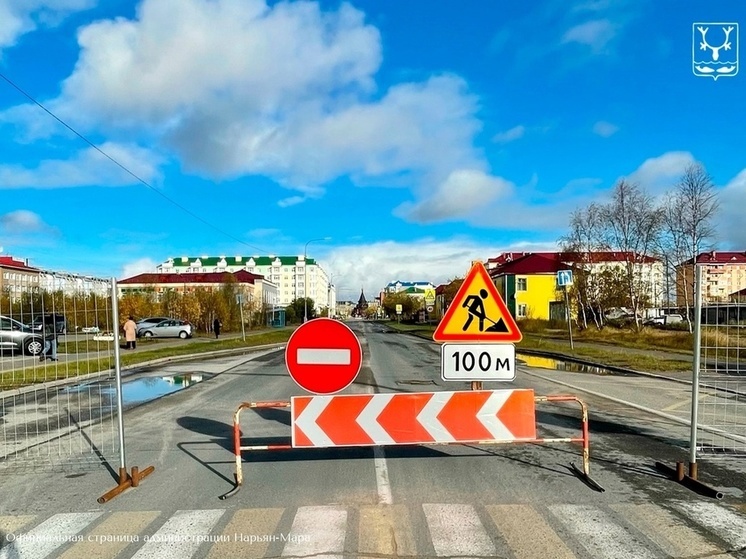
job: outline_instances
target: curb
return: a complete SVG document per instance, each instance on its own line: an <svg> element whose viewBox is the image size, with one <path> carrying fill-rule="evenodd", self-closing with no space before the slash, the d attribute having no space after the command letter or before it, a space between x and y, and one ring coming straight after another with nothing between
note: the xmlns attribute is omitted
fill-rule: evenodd
<svg viewBox="0 0 746 559"><path fill-rule="evenodd" d="M212 358L233 355L238 355L266 350L280 349L285 347L286 343L276 343L263 345L206 352L177 356L165 357L126 366L121 368L122 376L125 377L125 372L129 372L128 376L132 376L139 369L145 367L199 359L203 357ZM19 388L4 391L0 391L0 400L19 396L40 390L46 390L76 384L82 384L88 381L95 380L105 377L113 377L115 373L114 368L105 370L42 383L36 383Z"/></svg>

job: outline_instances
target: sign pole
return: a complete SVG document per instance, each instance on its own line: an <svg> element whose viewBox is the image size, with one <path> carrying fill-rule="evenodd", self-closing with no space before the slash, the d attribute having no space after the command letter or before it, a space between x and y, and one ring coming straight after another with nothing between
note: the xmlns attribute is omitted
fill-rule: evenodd
<svg viewBox="0 0 746 559"><path fill-rule="evenodd" d="M568 327L569 338L571 349L574 350L574 346L572 334L571 319L571 315L569 302L569 298L567 286L565 283L564 289L566 308L566 315Z"/></svg>

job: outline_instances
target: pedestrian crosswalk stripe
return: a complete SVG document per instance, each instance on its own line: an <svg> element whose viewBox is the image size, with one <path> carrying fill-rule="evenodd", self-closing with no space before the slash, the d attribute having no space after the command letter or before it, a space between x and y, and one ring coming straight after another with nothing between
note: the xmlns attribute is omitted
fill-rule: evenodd
<svg viewBox="0 0 746 559"><path fill-rule="evenodd" d="M141 540L140 533L154 520L158 517L159 513L154 511L144 511L140 512L114 512L91 530L87 531L84 540L73 545L62 554L59 559L113 559L130 544Z"/></svg>
<svg viewBox="0 0 746 559"><path fill-rule="evenodd" d="M746 548L746 518L727 508L716 503L700 502L675 502L674 507L684 512L699 524L714 532L722 539L737 549Z"/></svg>
<svg viewBox="0 0 746 559"><path fill-rule="evenodd" d="M657 545L662 550L667 554L673 557L683 557L688 556L703 557L717 554L721 551L700 534L680 522L673 513L659 506L652 504L619 504L611 505L612 509L619 513L631 524Z"/></svg>
<svg viewBox="0 0 746 559"><path fill-rule="evenodd" d="M78 534L99 517L102 513L96 512L94 513L68 513L56 514L25 534L19 534L9 543L6 538L5 546L0 551L0 559L43 559L49 556L58 548L82 537Z"/></svg>
<svg viewBox="0 0 746 559"><path fill-rule="evenodd" d="M178 511L168 519L164 525L154 534L146 538L144 544L133 557L133 559L181 559L191 557L205 541L209 540L212 529L225 511L220 509L198 510Z"/></svg>
<svg viewBox="0 0 746 559"><path fill-rule="evenodd" d="M0 536L3 542L8 541L6 536L10 535L11 537L17 533L35 518L33 515L20 515L18 516L0 516Z"/></svg>
<svg viewBox="0 0 746 559"><path fill-rule="evenodd" d="M334 557L340 557L344 550L347 522L347 511L344 507L336 506L304 506L298 508L290 532L286 537L287 541L282 552L282 556L312 556L316 559L324 559Z"/></svg>
<svg viewBox="0 0 746 559"><path fill-rule="evenodd" d="M364 557L368 554L377 557L385 556L398 557L416 556L417 554L410 517L408 510L404 505L389 505L385 506L363 506L359 512L358 553Z"/></svg>
<svg viewBox="0 0 746 559"><path fill-rule="evenodd" d="M423 504L423 508L430 533L432 543L437 556L476 556L495 557L496 549L489 535L482 524L476 511L472 505L454 504Z"/></svg>
<svg viewBox="0 0 746 559"><path fill-rule="evenodd" d="M658 557L623 527L618 524L612 517L599 508L585 505L554 505L549 507L551 511L557 518L573 535L576 539L589 553L595 559L628 559L632 557L636 559L650 559Z"/></svg>
<svg viewBox="0 0 746 559"><path fill-rule="evenodd" d="M575 559L575 555L565 544L541 515L531 505L493 505L486 508L498 530L505 540L513 553L519 559L533 559L539 557L543 559Z"/></svg>
<svg viewBox="0 0 746 559"><path fill-rule="evenodd" d="M208 559L257 559L265 556L269 546L278 537L277 528L283 513L284 509L280 508L261 508L259 509L244 509L236 511L222 532L229 539L219 541L213 544L207 556Z"/></svg>

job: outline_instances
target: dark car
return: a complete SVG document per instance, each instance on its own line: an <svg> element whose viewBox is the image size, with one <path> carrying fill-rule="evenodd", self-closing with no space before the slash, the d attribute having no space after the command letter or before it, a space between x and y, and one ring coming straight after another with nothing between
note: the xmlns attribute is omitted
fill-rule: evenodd
<svg viewBox="0 0 746 559"><path fill-rule="evenodd" d="M0 350L21 351L26 354L35 356L41 354L44 348L44 339L43 334L26 325L8 317L0 315Z"/></svg>
<svg viewBox="0 0 746 559"><path fill-rule="evenodd" d="M54 323L56 333L61 334L66 334L67 330L67 322L64 315L56 313L49 313L35 317L31 324L31 328L36 331L41 332L45 323L49 324Z"/></svg>

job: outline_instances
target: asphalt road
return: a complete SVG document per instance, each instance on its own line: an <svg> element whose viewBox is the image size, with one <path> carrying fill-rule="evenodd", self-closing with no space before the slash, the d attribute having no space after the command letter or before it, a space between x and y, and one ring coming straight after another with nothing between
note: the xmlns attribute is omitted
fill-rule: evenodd
<svg viewBox="0 0 746 559"><path fill-rule="evenodd" d="M11 472L0 477L0 535L5 541L0 557L102 557L267 557L274 556L385 557L404 556L435 557L690 557L721 553L727 558L746 554L746 468L743 461L723 456L701 460L701 477L724 491L722 502L704 498L658 474L652 464L687 460L688 429L672 416L686 417L686 386L659 379L571 373L521 366L514 383L486 384L485 388L531 388L541 395L574 393L582 397L591 408L591 475L607 491L595 492L572 474L570 463L581 464L578 445L566 443L481 446L474 445L257 451L244 454L245 487L231 499L218 499L233 485L232 413L244 401L283 401L302 393L286 372L282 351L194 362L141 371L146 376L202 375L207 379L171 395L125 412L127 467L155 465L155 471L141 485L100 506L95 499L114 485L110 471L102 467L52 474ZM344 393L462 390L468 385L440 381L440 348L426 340L388 332L381 325L362 321L350 323L363 344L364 360L360 376ZM283 409L244 411L242 425L242 444L287 443L290 435L289 413ZM579 412L564 403L537 407L537 428L541 437L568 437L580 434ZM52 533L79 536L81 541L55 542L43 537ZM91 540L92 536L119 535L119 542ZM16 536L25 532L39 537L23 543Z"/></svg>

